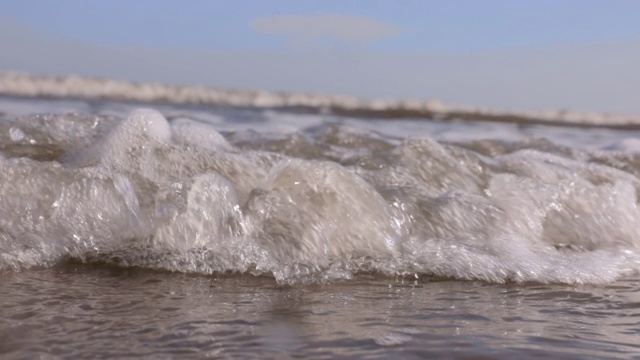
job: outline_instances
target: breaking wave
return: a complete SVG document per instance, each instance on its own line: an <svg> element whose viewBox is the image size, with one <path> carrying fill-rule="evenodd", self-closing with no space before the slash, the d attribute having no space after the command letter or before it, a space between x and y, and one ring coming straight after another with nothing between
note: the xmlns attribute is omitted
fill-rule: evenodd
<svg viewBox="0 0 640 360"><path fill-rule="evenodd" d="M317 282L350 277L364 271L393 276L432 276L500 283L508 281L523 282L604 283L638 273L640 236L638 200L640 157L630 152L577 150L545 142L512 142L485 140L454 144L430 139L398 139L337 124L325 124L305 132L298 131L274 136L248 131L217 132L213 126L182 117L168 120L156 110L138 109L125 118L79 114L21 116L0 122L0 269L11 270L52 265L67 260L198 273L242 273L273 276L281 283Z"/></svg>

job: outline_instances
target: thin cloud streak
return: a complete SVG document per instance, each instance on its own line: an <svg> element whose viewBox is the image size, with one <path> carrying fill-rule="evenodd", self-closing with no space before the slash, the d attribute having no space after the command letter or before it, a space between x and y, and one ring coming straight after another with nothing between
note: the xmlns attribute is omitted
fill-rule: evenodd
<svg viewBox="0 0 640 360"><path fill-rule="evenodd" d="M381 21L364 17L343 15L282 15L284 16L261 17L254 20L252 24L253 29L262 34L278 35L297 40L312 39L326 39L357 43L366 43L390 37L401 33L401 29Z"/></svg>

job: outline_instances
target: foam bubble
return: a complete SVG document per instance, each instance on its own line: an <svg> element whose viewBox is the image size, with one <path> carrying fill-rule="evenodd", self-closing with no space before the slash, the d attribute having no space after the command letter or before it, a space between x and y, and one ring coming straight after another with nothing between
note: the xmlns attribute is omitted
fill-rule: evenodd
<svg viewBox="0 0 640 360"><path fill-rule="evenodd" d="M9 131L10 139L15 142L19 142L24 139L25 135L20 128L16 127L11 127Z"/></svg>
<svg viewBox="0 0 640 360"><path fill-rule="evenodd" d="M231 150L232 146L228 142L222 135L210 126L184 118L173 120L171 126L173 140L178 143L188 146L197 146L214 151L217 150Z"/></svg>

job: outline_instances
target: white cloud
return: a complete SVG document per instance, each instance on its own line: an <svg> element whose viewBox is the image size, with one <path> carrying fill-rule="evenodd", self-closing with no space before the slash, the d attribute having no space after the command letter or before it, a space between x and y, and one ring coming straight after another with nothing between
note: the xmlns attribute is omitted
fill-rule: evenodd
<svg viewBox="0 0 640 360"><path fill-rule="evenodd" d="M253 28L257 31L266 34L280 35L296 39L327 39L351 42L369 42L392 36L397 34L402 30L389 24L373 19L358 16L338 15L285 15L283 16L261 17L254 20L252 24Z"/></svg>

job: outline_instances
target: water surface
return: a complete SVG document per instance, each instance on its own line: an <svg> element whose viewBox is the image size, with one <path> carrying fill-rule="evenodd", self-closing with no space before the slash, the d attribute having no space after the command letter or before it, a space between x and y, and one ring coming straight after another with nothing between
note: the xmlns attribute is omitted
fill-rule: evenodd
<svg viewBox="0 0 640 360"><path fill-rule="evenodd" d="M0 355L13 358L200 357L227 358L630 358L637 355L640 254L638 194L640 187L640 133L594 127L584 128L456 120L378 119L239 107L155 105L122 102L7 98L0 100Z"/></svg>
<svg viewBox="0 0 640 360"><path fill-rule="evenodd" d="M245 276L197 276L148 271L67 265L63 268L4 274L0 281L0 290L3 295L0 316L0 353L3 357L28 358L50 355L66 358L111 358L140 357L167 358L394 358L405 359L430 358L532 358L632 358L639 353L640 281L627 280L604 286L588 286L492 284L434 279L414 281L363 275L355 279L308 286L280 286L269 278Z"/></svg>

